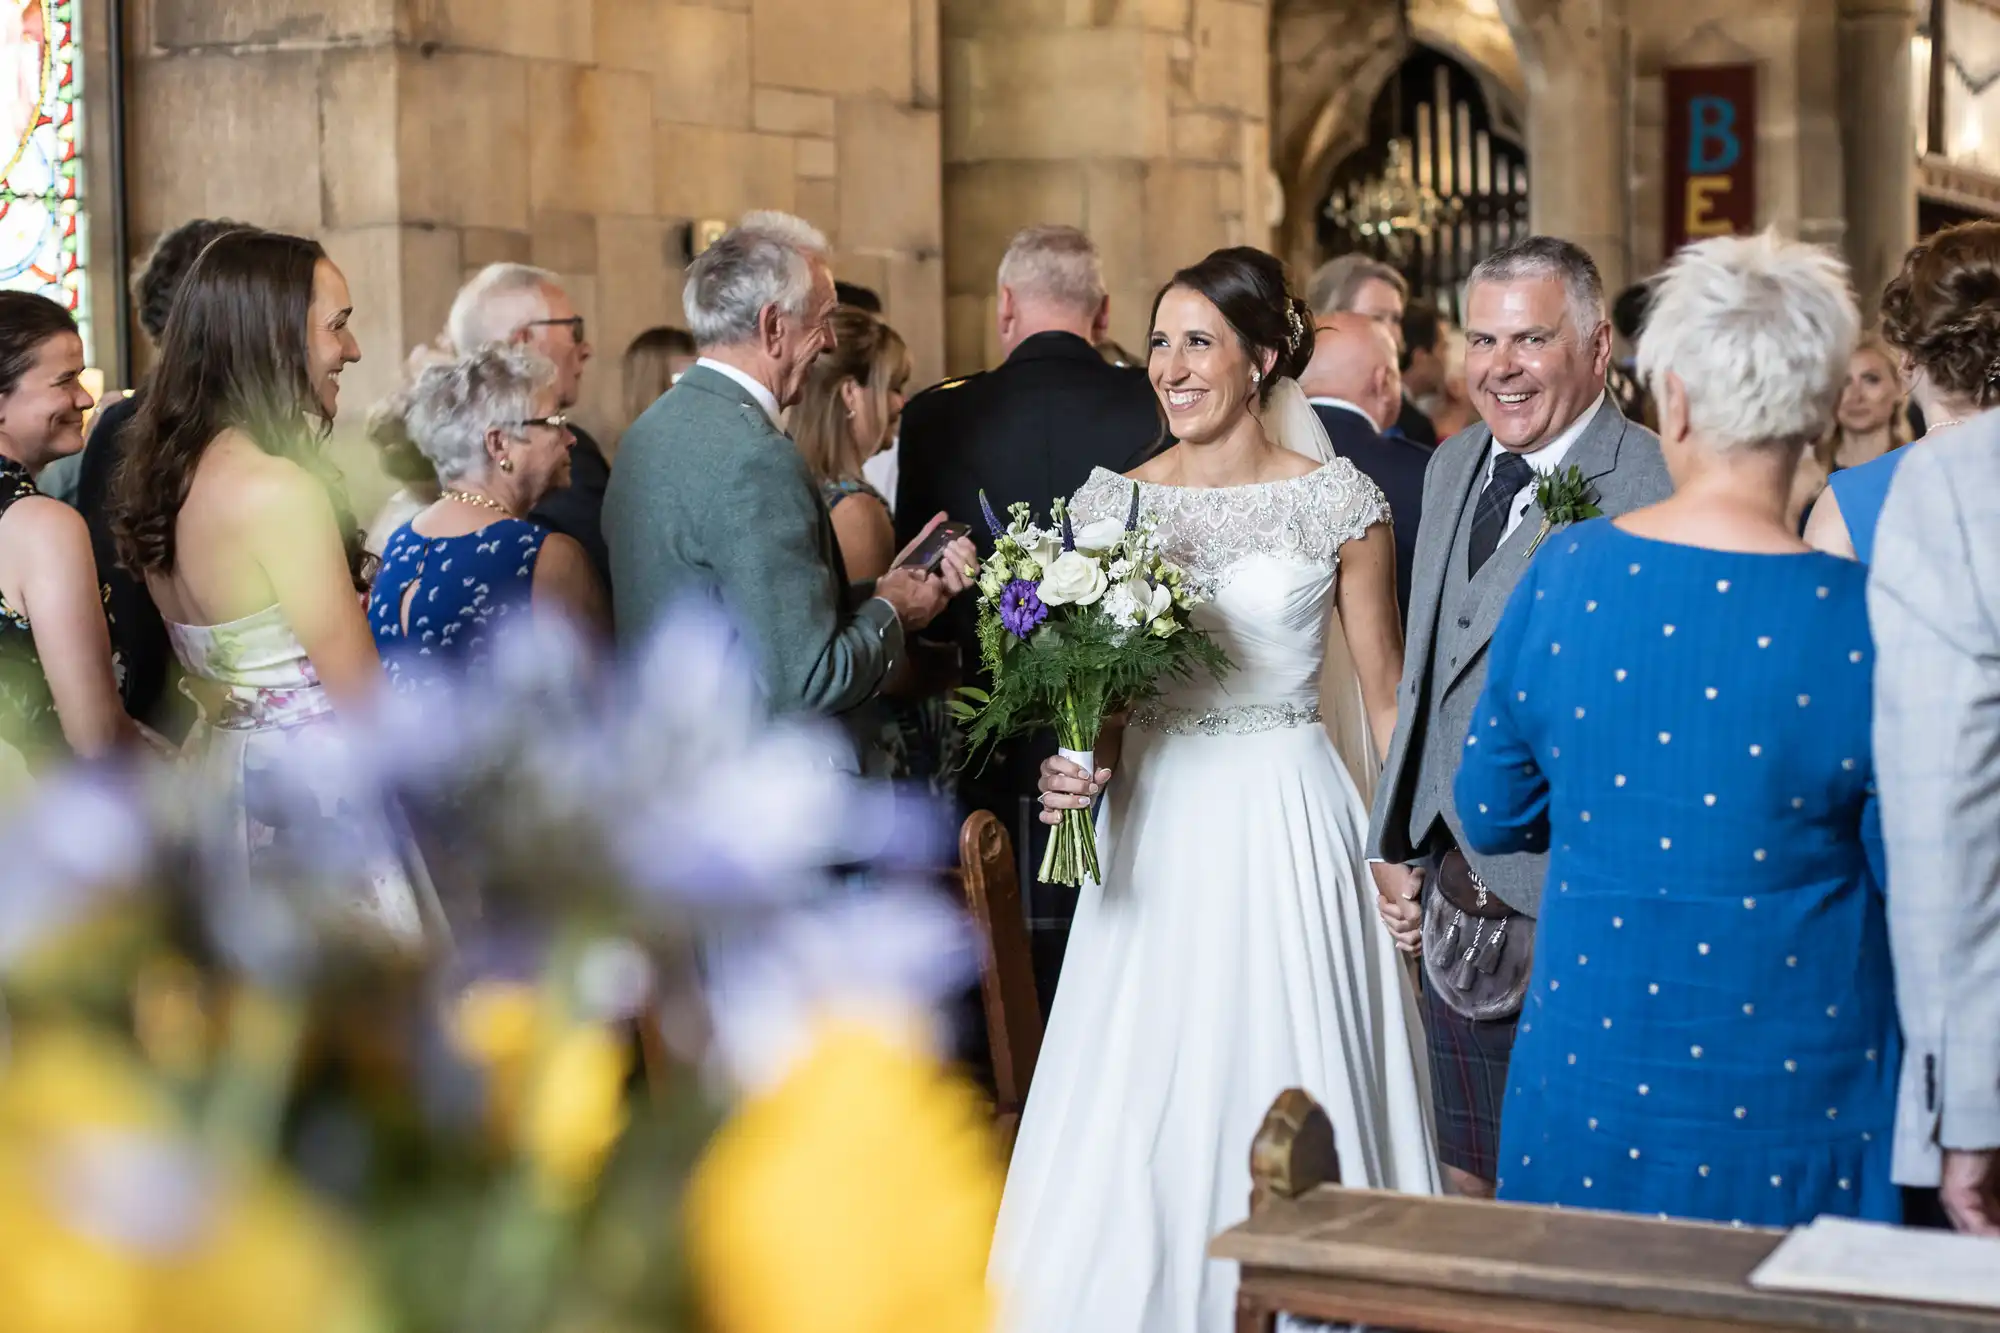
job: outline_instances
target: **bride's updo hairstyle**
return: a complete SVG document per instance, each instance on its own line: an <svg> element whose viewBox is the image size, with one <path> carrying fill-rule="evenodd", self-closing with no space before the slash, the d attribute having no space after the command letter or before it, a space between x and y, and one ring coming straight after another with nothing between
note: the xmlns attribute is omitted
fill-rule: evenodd
<svg viewBox="0 0 2000 1333"><path fill-rule="evenodd" d="M1267 402L1279 378L1297 378L1310 362L1314 348L1314 316L1308 304L1290 292L1282 264L1274 256L1252 247L1241 246L1217 250L1196 264L1176 272L1156 296L1148 327L1157 322L1159 305L1169 291L1179 287L1199 293L1218 309L1255 365L1261 366L1265 353L1275 353L1275 364L1259 385L1259 404Z"/></svg>

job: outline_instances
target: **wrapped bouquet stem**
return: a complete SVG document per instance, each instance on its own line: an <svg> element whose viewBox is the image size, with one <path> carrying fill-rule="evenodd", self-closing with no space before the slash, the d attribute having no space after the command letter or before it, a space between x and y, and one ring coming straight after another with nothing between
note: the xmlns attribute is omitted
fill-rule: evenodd
<svg viewBox="0 0 2000 1333"><path fill-rule="evenodd" d="M1101 878L1091 808L1064 810L1049 839L1037 876L1044 882L1074 885ZM1057 700L1055 729L1061 756L1082 768L1089 777L1096 773L1095 747L1109 703L1100 683L1085 679Z"/></svg>
<svg viewBox="0 0 2000 1333"><path fill-rule="evenodd" d="M1113 699L1125 706L1155 698L1164 684L1206 671L1219 677L1229 664L1219 645L1189 624L1188 615L1202 600L1179 567L1162 556L1155 545L1153 521L1141 512L1140 488L1134 483L1129 514L1076 527L1062 501L1056 502L1047 527L1037 526L1027 505L1014 505L1004 528L982 494L982 510L996 545L981 570L977 636L990 689L965 688L953 706L973 748L1051 728L1065 756L1090 771L1099 730ZM1064 810L1039 870L1040 880L1075 887L1100 875L1091 811Z"/></svg>

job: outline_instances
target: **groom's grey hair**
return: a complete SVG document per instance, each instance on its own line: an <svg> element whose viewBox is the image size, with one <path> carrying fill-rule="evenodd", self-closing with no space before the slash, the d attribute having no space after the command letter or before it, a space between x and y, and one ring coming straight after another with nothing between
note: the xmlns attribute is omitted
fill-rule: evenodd
<svg viewBox="0 0 2000 1333"><path fill-rule="evenodd" d="M811 300L814 263L828 263L830 246L822 233L802 219L777 211L751 212L694 260L687 273L682 302L690 330L699 348L741 345L755 339L762 310L773 305L792 318L805 318Z"/></svg>
<svg viewBox="0 0 2000 1333"><path fill-rule="evenodd" d="M1563 239L1547 236L1535 236L1494 252L1474 268L1467 282L1468 304L1471 291L1482 283L1507 283L1536 278L1557 278L1563 285L1577 338L1588 341L1607 320L1603 280L1596 264L1582 247Z"/></svg>
<svg viewBox="0 0 2000 1333"><path fill-rule="evenodd" d="M997 287L1013 291L1017 299L1042 300L1088 315L1095 315L1107 299L1099 252L1086 233L1072 226L1041 225L1025 228L1013 237L998 269Z"/></svg>
<svg viewBox="0 0 2000 1333"><path fill-rule="evenodd" d="M1637 353L1637 370L1657 401L1662 401L1666 374L1673 371L1685 389L1691 429L1718 449L1793 448L1821 437L1832 423L1861 325L1844 264L1824 248L1766 233L1757 236L1714 238L1681 250L1658 281Z"/></svg>

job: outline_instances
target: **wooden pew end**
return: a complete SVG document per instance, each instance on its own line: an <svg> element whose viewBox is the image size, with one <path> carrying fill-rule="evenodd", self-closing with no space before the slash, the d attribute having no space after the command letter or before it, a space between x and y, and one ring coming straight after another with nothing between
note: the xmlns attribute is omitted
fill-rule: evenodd
<svg viewBox="0 0 2000 1333"><path fill-rule="evenodd" d="M1283 1092L1273 1103L1252 1143L1249 1167L1253 1184L1250 1209L1254 1216L1275 1200L1295 1199L1319 1186L1340 1183L1340 1167L1333 1129L1326 1111L1305 1091L1295 1088Z"/></svg>

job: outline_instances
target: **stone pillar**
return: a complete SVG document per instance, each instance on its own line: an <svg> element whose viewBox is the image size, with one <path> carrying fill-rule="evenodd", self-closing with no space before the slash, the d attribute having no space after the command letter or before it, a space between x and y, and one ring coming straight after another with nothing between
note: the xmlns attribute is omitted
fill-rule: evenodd
<svg viewBox="0 0 2000 1333"><path fill-rule="evenodd" d="M1912 0L1841 0L1838 34L1846 228L1845 250L1866 319L1874 319L1883 287L1895 275L1916 238L1915 126L1910 49L1915 23Z"/></svg>
<svg viewBox="0 0 2000 1333"><path fill-rule="evenodd" d="M949 365L956 374L998 362L994 317L996 266L1012 233L1024 225L1065 222L1088 230L1103 253L1112 306L1112 336L1136 352L1143 344L1154 290L1173 270L1224 244L1269 244L1269 0L943 0L944 184Z"/></svg>
<svg viewBox="0 0 2000 1333"><path fill-rule="evenodd" d="M1608 294L1618 292L1631 274L1630 184L1627 145L1629 66L1622 0L1498 0L1521 57L1528 93L1528 160L1532 230L1572 240L1589 251L1601 270Z"/></svg>
<svg viewBox="0 0 2000 1333"><path fill-rule="evenodd" d="M943 281L936 0L128 0L133 251L189 217L223 215L320 238L351 280L364 362L348 375L343 431L358 427L369 404L397 383L405 351L437 334L462 279L493 260L531 262L563 276L600 355L586 377L580 419L608 443L623 426L618 357L631 337L654 324L683 324L680 296L688 223L772 207L801 213L835 243L837 275L876 289L914 353L920 383L943 374Z"/></svg>

